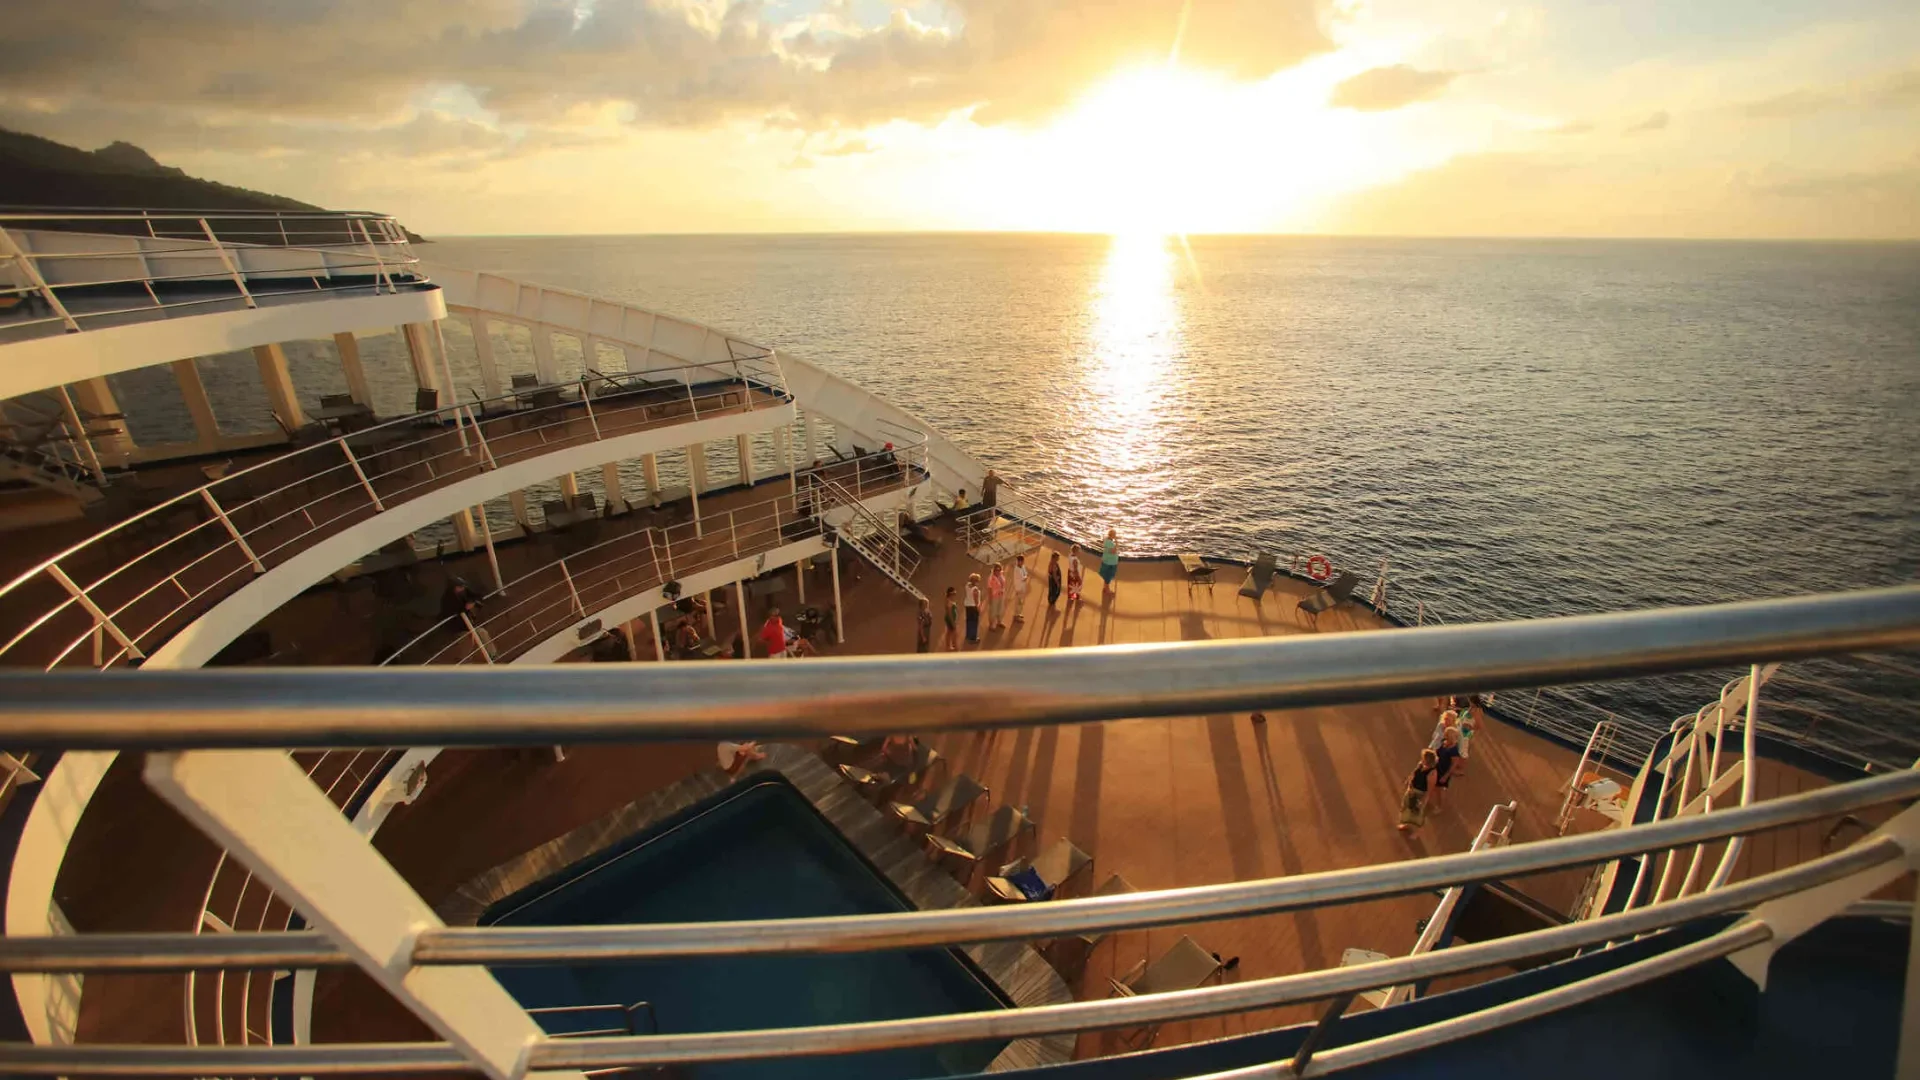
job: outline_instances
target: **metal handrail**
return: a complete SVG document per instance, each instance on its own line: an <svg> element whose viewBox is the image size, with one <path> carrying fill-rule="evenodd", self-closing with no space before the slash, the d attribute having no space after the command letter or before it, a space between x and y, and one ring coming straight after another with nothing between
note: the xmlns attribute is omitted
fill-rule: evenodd
<svg viewBox="0 0 1920 1080"><path fill-rule="evenodd" d="M1920 645L1920 584L1875 590L1684 608L1438 628L936 656L826 657L803 664L731 665L722 673L708 665L454 671L426 668L58 672L0 672L0 721L21 748L173 748L203 746L494 745L685 737L830 735L892 732L905 714L926 731L1314 706L1621 677L1698 668Z"/></svg>
<svg viewBox="0 0 1920 1080"><path fill-rule="evenodd" d="M419 932L409 962L416 965L529 964L759 953L854 952L1060 936L1073 933L1198 922L1366 901L1604 861L1624 855L1774 829L1920 796L1920 771L1860 780L1686 819L1384 864L1274 878L1020 905L752 921L564 927L443 927ZM0 938L0 971L170 971L220 967L343 966L354 960L317 931L224 935L212 941L180 933L106 933ZM1841 852L1735 884L1613 916L1593 942L1667 925L1651 912L1680 912L1688 919L1769 898L1771 885L1833 870L1838 877L1883 863L1884 850L1860 843ZM1603 922L1595 918L1560 928L1560 934ZM1469 947L1458 946L1426 956L1461 954Z"/></svg>
<svg viewBox="0 0 1920 1080"><path fill-rule="evenodd" d="M484 603L507 600L473 626L497 646L489 648L492 662L517 653L520 647L499 644L508 631L524 636L524 646L551 636L621 599L710 568L761 554L819 531L804 488L800 494L787 494L725 511L714 511L675 525L644 527L595 544L520 576L481 598ZM426 628L382 662L382 666L473 662L481 658L480 647L457 616L448 616ZM854 459L860 489L869 496L903 488L921 474L889 467L878 453ZM607 556L576 576L568 562L596 553ZM449 637L439 649L423 657L415 655L414 648L435 637ZM706 539L707 532L721 530L729 537L729 544L720 547ZM796 531L797 526L812 521L812 533ZM844 470L845 461L820 471ZM738 526L742 519L750 523L743 534ZM557 569L563 580L548 580ZM596 597L591 606L581 598Z"/></svg>
<svg viewBox="0 0 1920 1080"><path fill-rule="evenodd" d="M529 1050L532 1068L591 1067L721 1060L803 1053L832 1053L1131 1025L1247 1011L1475 970L1672 926L1747 907L1872 870L1906 855L1900 842L1882 836L1840 852L1698 896L1636 911L1424 954L1359 965L1160 994L926 1018L746 1032L544 1041ZM435 1042L210 1050L146 1046L66 1047L0 1046L0 1065L36 1075L77 1072L141 1075L299 1071L318 1075L395 1068L447 1071L472 1067L453 1047ZM1684 946L1655 959L1662 973L1766 941L1773 933L1766 923L1750 919L1699 944ZM1562 988L1591 996L1637 981L1628 972L1647 970L1645 961ZM1497 1016L1521 1003L1508 1003L1464 1018ZM1336 1066L1336 1051L1327 1051L1320 1071ZM1416 1030L1443 1029L1456 1019Z"/></svg>
<svg viewBox="0 0 1920 1080"><path fill-rule="evenodd" d="M545 440L548 429L570 429L588 407L578 400L512 410L511 418L476 415L471 404L461 403L398 418L262 461L175 496L68 547L0 587L0 603L31 580L53 579L68 595L0 645L1 658L68 611L81 610L89 625L64 643L47 667L58 666L102 627L121 645L100 666L142 656L141 645L154 631L234 580L253 573L258 560L277 559L314 537L327 535L371 509L375 513L442 485L454 470L489 470L569 445ZM668 388L686 392L656 404L677 410L656 420L651 402L637 418L603 411L600 417L624 416L618 427L596 422L597 440L728 411L730 395L768 393L785 402L792 397L773 369L762 365L746 371L744 389L710 364L691 364L608 378L647 394ZM60 564L109 540L183 510L198 510L210 506L215 515L171 534L83 583L68 578ZM192 539L208 549L133 585L135 595L110 605L96 603L91 594L111 583L117 585L141 563ZM495 452L488 440L488 426L510 423L515 433L541 432L541 442L514 452ZM181 599L137 628L120 625L126 613L171 587ZM260 495L250 494L248 484L291 463L318 466ZM575 383L525 388L480 402L503 409ZM204 571L222 557L239 565L192 590L181 577ZM455 428L474 431L479 447L442 437ZM368 458L391 455L392 466L367 469ZM272 543L249 549L249 537L277 537ZM245 529L228 528L236 517L246 519ZM538 424L523 427L528 417L544 418ZM569 434L575 440L595 434L583 431ZM394 434L411 437L385 445ZM425 479L408 479L424 469Z"/></svg>
<svg viewBox="0 0 1920 1080"><path fill-rule="evenodd" d="M357 212L76 212L52 211L0 213L0 256L23 267L24 284L0 284L0 295L34 296L45 303L50 314L39 317L12 317L0 322L9 329L57 322L69 332L82 331L84 322L243 300L250 307L256 305L252 287L268 282L299 282L316 291L367 288L362 280L329 285L324 279L374 276L374 291L399 291L393 273L403 268L406 285L426 283L404 229L389 216ZM124 236L135 242L126 251L27 250L13 234L64 235ZM62 290L141 285L149 302L128 307L73 309L60 298ZM130 258L139 260L141 273L131 276L116 274L64 281L66 274L45 272L63 265L108 264ZM237 289L234 295L163 299L153 286L173 283L227 281ZM150 258L198 255L216 258L220 266L154 273ZM292 265L277 257L271 266L244 266L246 251L309 252L314 260ZM235 228L229 222L251 225L270 222L272 229ZM161 231L177 223L179 235Z"/></svg>

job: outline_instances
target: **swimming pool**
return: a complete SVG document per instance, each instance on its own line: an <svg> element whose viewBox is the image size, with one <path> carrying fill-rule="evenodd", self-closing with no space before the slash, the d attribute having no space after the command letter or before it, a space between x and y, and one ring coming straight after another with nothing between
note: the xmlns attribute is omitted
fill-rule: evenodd
<svg viewBox="0 0 1920 1080"><path fill-rule="evenodd" d="M777 775L761 775L691 807L490 906L479 924L508 926L711 921L904 911L910 904L818 812L798 790ZM649 1002L661 1033L680 1033L813 1025L1005 1008L1010 1003L956 950L928 949L843 955L722 957L626 961L612 964L496 968L494 974L528 1008ZM830 1077L911 1079L980 1072L1006 1044L996 1042L907 1049L827 1058L799 1058L702 1065L679 1072L697 1078ZM554 1033L608 1025L608 1015L541 1018ZM635 1015L636 1031L648 1032L646 1010Z"/></svg>

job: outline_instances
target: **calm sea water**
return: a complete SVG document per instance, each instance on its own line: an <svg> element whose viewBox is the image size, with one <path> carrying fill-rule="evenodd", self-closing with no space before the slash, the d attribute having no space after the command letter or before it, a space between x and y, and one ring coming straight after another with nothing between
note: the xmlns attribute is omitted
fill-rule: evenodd
<svg viewBox="0 0 1920 1080"><path fill-rule="evenodd" d="M1082 536L1116 528L1129 553L1323 551L1359 566L1391 558L1395 578L1453 618L1542 615L1769 596L1913 580L1920 558L1920 245L1264 238L1126 238L1013 235L449 238L422 249L423 257L615 298L703 321L804 356L911 409L1018 484L1057 498ZM1659 723L1711 695L1717 677L1587 696Z"/></svg>

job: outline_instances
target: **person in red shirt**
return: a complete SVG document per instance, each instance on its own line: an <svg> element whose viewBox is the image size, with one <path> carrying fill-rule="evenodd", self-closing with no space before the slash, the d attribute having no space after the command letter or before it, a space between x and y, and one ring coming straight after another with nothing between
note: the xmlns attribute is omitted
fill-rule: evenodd
<svg viewBox="0 0 1920 1080"><path fill-rule="evenodd" d="M768 617L758 634L768 657L776 657L783 656L787 649L786 632L778 605L770 608Z"/></svg>

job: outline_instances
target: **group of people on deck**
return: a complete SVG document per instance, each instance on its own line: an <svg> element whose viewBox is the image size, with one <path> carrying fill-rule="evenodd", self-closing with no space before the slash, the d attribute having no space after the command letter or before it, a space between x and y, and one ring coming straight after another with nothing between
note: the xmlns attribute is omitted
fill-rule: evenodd
<svg viewBox="0 0 1920 1080"><path fill-rule="evenodd" d="M1451 782L1466 771L1472 739L1477 728L1473 710L1474 698L1454 696L1437 701L1438 716L1430 742L1420 753L1419 760L1409 777L1404 791L1398 827L1403 834L1411 834L1424 824L1429 813L1443 809Z"/></svg>
<svg viewBox="0 0 1920 1080"><path fill-rule="evenodd" d="M983 613L987 631L1003 631L1010 623L1025 623L1026 600L1033 584L1025 553L1020 554L1010 563L995 563L983 581L981 573L969 573L963 588L949 585L943 599L944 632L941 641L946 652L959 650L963 625L966 645L980 645ZM1063 566L1060 552L1051 552L1047 573L1047 610L1056 610L1064 590L1069 606L1080 604L1084 573L1079 546L1072 545ZM1110 528L1102 546L1099 571L1104 583L1103 596L1117 589L1118 555L1116 531ZM916 651L924 654L932 650L934 615L930 602L922 597L917 618Z"/></svg>

